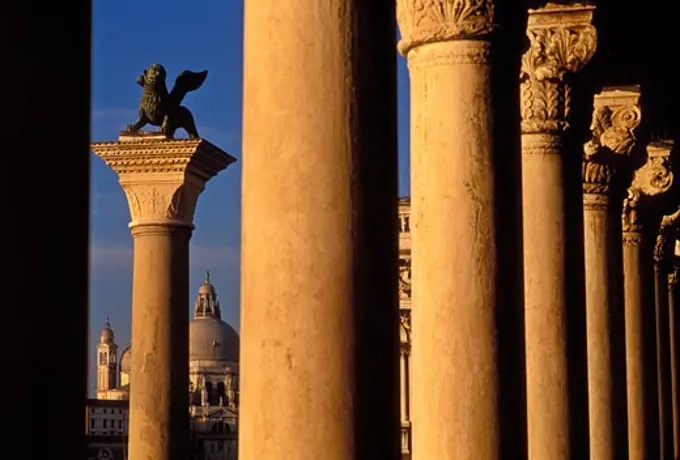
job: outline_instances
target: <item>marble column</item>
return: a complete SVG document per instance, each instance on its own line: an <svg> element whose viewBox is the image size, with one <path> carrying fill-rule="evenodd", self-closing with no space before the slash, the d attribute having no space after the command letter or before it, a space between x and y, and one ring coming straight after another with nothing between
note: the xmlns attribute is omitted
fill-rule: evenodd
<svg viewBox="0 0 680 460"><path fill-rule="evenodd" d="M576 4L560 5L550 3L544 7L529 11L527 30L530 49L523 55L521 73L522 183L524 245L524 269L528 448L529 460L571 459L569 399L567 354L566 253L565 189L563 161L564 135L568 127L569 88L564 78L567 73L576 73L591 60L596 48L596 30L591 24L594 7Z"/></svg>
<svg viewBox="0 0 680 460"><path fill-rule="evenodd" d="M445 1L397 0L397 18L401 32L399 51L407 58L410 77L411 131L411 192L412 280L412 417L413 458L447 460L490 460L500 458L499 366L497 357L496 300L497 276L496 243L500 229L495 218L493 144L494 102L491 97L491 35L494 28L494 4L491 0L457 2L458 8Z"/></svg>
<svg viewBox="0 0 680 460"><path fill-rule="evenodd" d="M676 459L680 458L680 399L678 393L678 370L678 340L679 340L677 323L679 318L678 314L675 294L677 290L679 264L676 263L680 255L677 251L674 255L675 262L671 271L668 276L668 295L669 317L669 335L671 376L672 417L673 425L673 458ZM679 243L677 239L674 246L677 248Z"/></svg>
<svg viewBox="0 0 680 460"><path fill-rule="evenodd" d="M189 241L193 227L193 215L199 194L203 191L206 181L228 166L235 159L203 139L167 139L163 136L132 135L115 142L93 143L90 148L116 172L128 200L131 218L130 226L134 242L133 291L132 308L132 352L128 448L130 460L182 460L188 458L189 436L188 414L189 400L188 359Z"/></svg>
<svg viewBox="0 0 680 460"><path fill-rule="evenodd" d="M620 163L633 152L637 140L635 131L641 123L640 92L638 87L626 88L606 88L594 97L594 112L591 126L592 138L585 144L582 164L584 228L586 315L590 460L614 460L625 457L625 422L617 412L618 405L616 388L625 388L625 381L615 381L616 323L615 319L623 310L615 294L621 286L616 265L612 265L613 260L619 260L615 255L620 249L618 218L620 202L612 183L613 177ZM618 426L623 422L623 434Z"/></svg>
<svg viewBox="0 0 680 460"><path fill-rule="evenodd" d="M673 255L680 216L680 208L672 214L663 216L660 224L654 252L654 268L656 347L657 378L660 455L661 459L671 458L674 447L673 424L672 383L670 355L671 347L670 340L670 306L668 302L668 274L672 269Z"/></svg>
<svg viewBox="0 0 680 460"><path fill-rule="evenodd" d="M656 198L669 190L674 179L669 166L669 155L672 147L671 143L652 143L647 147L648 161L636 171L623 206L622 222L625 313L626 358L629 460L643 460L659 457L659 429L656 380L655 325L653 299L653 279L652 254L653 243L646 235L648 231L650 208Z"/></svg>
<svg viewBox="0 0 680 460"><path fill-rule="evenodd" d="M244 3L244 53L241 311L239 457L246 460L342 460L399 458L399 323L397 275L397 197L395 8L392 2L358 2L354 0L264 0Z"/></svg>

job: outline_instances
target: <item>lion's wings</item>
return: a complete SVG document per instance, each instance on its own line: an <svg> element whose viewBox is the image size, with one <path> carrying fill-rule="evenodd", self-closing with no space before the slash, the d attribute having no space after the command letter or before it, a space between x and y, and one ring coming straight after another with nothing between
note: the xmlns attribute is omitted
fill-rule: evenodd
<svg viewBox="0 0 680 460"><path fill-rule="evenodd" d="M201 87L207 76L207 71L198 72L194 72L187 70L183 70L177 77L170 93L170 98L175 104L179 105L187 93L195 90Z"/></svg>

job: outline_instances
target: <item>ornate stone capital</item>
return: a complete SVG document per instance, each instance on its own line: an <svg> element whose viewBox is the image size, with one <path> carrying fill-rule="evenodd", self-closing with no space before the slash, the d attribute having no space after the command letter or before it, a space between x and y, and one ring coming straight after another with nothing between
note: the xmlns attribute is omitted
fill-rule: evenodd
<svg viewBox="0 0 680 460"><path fill-rule="evenodd" d="M674 256L675 245L677 238L680 221L680 207L673 213L662 217L656 241L654 253L655 264L661 264L667 261Z"/></svg>
<svg viewBox="0 0 680 460"><path fill-rule="evenodd" d="M635 171L634 177L623 204L622 224L624 232L641 232L643 224L642 217L648 210L650 200L664 194L669 191L673 183L674 179L670 166L670 154L674 144L670 141L652 142L647 148L648 157L646 163Z"/></svg>
<svg viewBox="0 0 680 460"><path fill-rule="evenodd" d="M104 160L106 164L118 174L120 183L127 197L131 218L130 227L147 224L170 224L191 226L197 200L207 181L236 160L204 139L159 139L142 136L123 137L120 142L101 142L92 144L91 148L94 153Z"/></svg>
<svg viewBox="0 0 680 460"><path fill-rule="evenodd" d="M673 291L676 287L678 282L678 276L679 266L675 265L672 270L668 275L668 287L669 291Z"/></svg>
<svg viewBox="0 0 680 460"><path fill-rule="evenodd" d="M422 44L460 39L469 39L482 38L494 30L494 0L397 0L397 19L400 29L402 38L399 43L398 48L401 54L406 56L410 50Z"/></svg>
<svg viewBox="0 0 680 460"><path fill-rule="evenodd" d="M548 3L545 7L529 11L527 30L529 48L523 56L520 74L522 133L558 133L563 131L569 126L567 121L570 105L569 88L563 80L566 73L576 73L590 61L595 52L597 43L597 34L592 22L594 6L577 4L568 5Z"/></svg>
<svg viewBox="0 0 680 460"><path fill-rule="evenodd" d="M592 122L590 127L591 133L591 138L584 146L584 153L582 167L583 192L587 194L605 194L609 192L609 186L615 171L615 158L629 156L637 143L636 130L641 124L640 91L639 86L629 88L608 88L595 96Z"/></svg>

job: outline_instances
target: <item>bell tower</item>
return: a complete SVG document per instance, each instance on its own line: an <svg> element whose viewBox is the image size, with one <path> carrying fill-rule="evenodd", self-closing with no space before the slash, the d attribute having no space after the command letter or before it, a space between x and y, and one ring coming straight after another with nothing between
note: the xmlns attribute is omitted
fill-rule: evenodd
<svg viewBox="0 0 680 460"><path fill-rule="evenodd" d="M97 345L97 399L107 399L107 391L116 388L117 384L117 344L115 343L113 331L107 318L105 325L100 336L100 341Z"/></svg>

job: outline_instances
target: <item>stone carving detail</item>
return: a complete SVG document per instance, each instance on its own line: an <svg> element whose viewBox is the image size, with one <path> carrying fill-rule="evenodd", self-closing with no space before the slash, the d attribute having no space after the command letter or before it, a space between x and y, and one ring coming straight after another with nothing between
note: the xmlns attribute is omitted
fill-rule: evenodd
<svg viewBox="0 0 680 460"><path fill-rule="evenodd" d="M494 4L492 0L397 0L397 17L402 37L398 47L402 55L406 56L410 49L423 44L458 39L469 39L480 38L490 33L494 28Z"/></svg>
<svg viewBox="0 0 680 460"><path fill-rule="evenodd" d="M609 192L609 185L615 172L617 159L629 156L635 147L637 140L635 131L641 124L642 113L638 104L639 96L639 90L634 92L625 92L614 90L601 93L595 97L595 104L591 126L591 139L584 144L584 155L582 165L583 191L588 194L603 194ZM628 103L617 105L617 99L626 98ZM599 100L605 100L604 104Z"/></svg>
<svg viewBox="0 0 680 460"><path fill-rule="evenodd" d="M678 274L679 266L675 265L672 270L668 275L668 285L669 291L671 291L675 289L677 285L678 279Z"/></svg>
<svg viewBox="0 0 680 460"><path fill-rule="evenodd" d="M140 183L122 185L128 199L132 222L169 220L190 223L192 222L196 202L201 191L200 187L188 184L174 183L160 183L156 184Z"/></svg>
<svg viewBox="0 0 680 460"><path fill-rule="evenodd" d="M563 80L566 73L576 73L590 61L596 49L597 41L596 29L591 24L594 7L577 5L558 5L550 3L543 8L529 11L527 34L529 41L529 50L523 55L520 74L522 133L559 133L568 128L568 118L570 106L569 87Z"/></svg>
<svg viewBox="0 0 680 460"><path fill-rule="evenodd" d="M400 346L402 353L406 353L410 352L411 346L411 311L408 309L401 309L399 318L400 320Z"/></svg>
<svg viewBox="0 0 680 460"><path fill-rule="evenodd" d="M399 290L400 298L405 299L411 299L411 270L410 261L405 263L399 267Z"/></svg>
<svg viewBox="0 0 680 460"><path fill-rule="evenodd" d="M661 264L674 254L675 244L680 221L680 206L674 213L662 217L654 251L654 259L657 264Z"/></svg>
<svg viewBox="0 0 680 460"><path fill-rule="evenodd" d="M624 233L641 233L643 225L642 218L644 213L648 211L650 200L669 191L673 183L674 178L671 170L669 157L672 146L671 142L666 141L648 145L648 158L645 164L635 171L633 180L623 204L622 223L622 229ZM636 238L633 242L637 242Z"/></svg>

